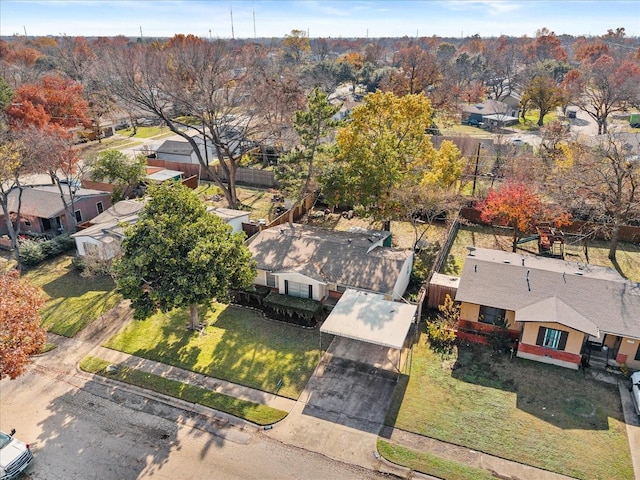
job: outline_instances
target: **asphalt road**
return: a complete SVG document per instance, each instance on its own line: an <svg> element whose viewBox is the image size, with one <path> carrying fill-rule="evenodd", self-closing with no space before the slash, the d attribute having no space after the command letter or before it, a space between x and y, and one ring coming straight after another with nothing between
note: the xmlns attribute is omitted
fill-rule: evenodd
<svg viewBox="0 0 640 480"><path fill-rule="evenodd" d="M347 479L351 480L388 478L381 474L332 460L322 455L283 444L267 436L260 430L248 432L238 431L234 436L222 437L205 429L195 428L186 421L171 421L143 410L128 408L125 403L108 399L104 393L94 394L91 390L114 388L109 386L88 385L78 388L78 383L87 382L62 371L53 371L43 366L33 368L17 380L1 380L0 385L0 429L6 431L13 427L17 429L16 437L31 444L35 459L24 475L24 480L88 480L169 479L241 479L245 480L296 479ZM128 402L141 401L129 397Z"/></svg>

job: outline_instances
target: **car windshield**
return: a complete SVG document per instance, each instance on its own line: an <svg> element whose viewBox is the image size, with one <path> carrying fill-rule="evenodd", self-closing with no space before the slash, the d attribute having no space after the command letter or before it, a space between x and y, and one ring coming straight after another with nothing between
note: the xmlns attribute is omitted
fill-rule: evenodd
<svg viewBox="0 0 640 480"><path fill-rule="evenodd" d="M2 432L0 432L0 449L4 448L5 446L11 442L12 437Z"/></svg>

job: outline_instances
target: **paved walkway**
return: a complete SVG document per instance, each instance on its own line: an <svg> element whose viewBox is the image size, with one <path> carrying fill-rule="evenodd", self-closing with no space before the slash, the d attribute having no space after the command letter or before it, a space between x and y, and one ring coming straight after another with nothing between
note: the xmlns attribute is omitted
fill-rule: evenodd
<svg viewBox="0 0 640 480"><path fill-rule="evenodd" d="M103 347L98 347L90 353L94 356L114 364L127 366L173 380L203 388L230 396L279 409L289 413L294 407L297 401L262 391L178 368L150 360L145 359Z"/></svg>
<svg viewBox="0 0 640 480"><path fill-rule="evenodd" d="M128 308L122 304L114 310L113 316L105 315L97 320L74 339L50 335L49 341L58 344L57 348L38 359L39 368L52 369L68 375L85 355L89 354L115 364L124 365L168 378L253 402L267 405L289 412L288 417L269 428L260 431L276 440L325 455L334 459L404 478L432 478L386 462L377 453L376 444L378 437L420 451L428 451L436 455L493 472L498 478L518 480L562 480L568 477L411 433L380 425L355 428L346 425L359 425L355 422L341 424L313 414L313 406L306 403L311 393L305 390L297 401L138 357L99 346L124 324L131 316L121 314ZM640 480L640 428L637 417L632 412L628 393L625 386L619 383L627 429L636 475L636 480ZM150 398L182 410L189 409L202 417L195 426L204 430L216 432L215 423L220 414L212 410L158 394L146 394ZM256 427L244 422L237 422L235 418L233 423L241 426L246 423L247 431L257 431ZM246 433L237 432L237 441L246 441ZM123 386L120 388L145 394L141 389ZM99 378L98 383L114 384L111 380ZM321 373L323 365L321 361L313 375ZM114 317L119 317L120 322L114 322Z"/></svg>
<svg viewBox="0 0 640 480"><path fill-rule="evenodd" d="M293 400L188 371L102 347L95 347L90 354L118 365L124 365L185 383L209 389L232 396L271 406L289 412L286 418L265 432L270 437L284 443L322 454L333 459L406 478L417 478L410 470L383 461L377 453L376 444L379 434L339 424L305 412L308 406L306 401L311 393L305 390L297 402ZM380 436L392 442L420 451L428 451L439 456L493 472L503 479L534 480L566 480L568 477L436 440L412 433L385 427L381 423L378 427ZM323 369L320 363L314 375Z"/></svg>

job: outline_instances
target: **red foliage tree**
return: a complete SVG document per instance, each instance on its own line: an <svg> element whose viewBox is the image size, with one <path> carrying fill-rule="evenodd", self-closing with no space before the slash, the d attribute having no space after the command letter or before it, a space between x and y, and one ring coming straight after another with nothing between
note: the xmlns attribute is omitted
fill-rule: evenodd
<svg viewBox="0 0 640 480"><path fill-rule="evenodd" d="M46 331L40 327L40 308L44 305L45 299L44 293L40 289L29 284L18 276L17 271L6 274L0 275L0 379L7 377L14 379L23 373L29 361L29 356L41 351L46 339Z"/></svg>
<svg viewBox="0 0 640 480"><path fill-rule="evenodd" d="M52 128L65 132L72 128L82 124L88 127L92 124L87 116L88 105L82 94L84 90L80 84L57 76L49 75L42 78L41 82L37 84L24 84L17 89L12 103L7 109L7 113L14 129L33 125L39 128Z"/></svg>
<svg viewBox="0 0 640 480"><path fill-rule="evenodd" d="M513 233L512 250L516 252L518 240L525 234L533 230L537 222L553 220L557 227L569 223L569 218L567 214L555 211L541 201L541 197L535 189L522 182L505 183L499 190L491 190L485 200L480 203L479 207L482 221L512 227Z"/></svg>

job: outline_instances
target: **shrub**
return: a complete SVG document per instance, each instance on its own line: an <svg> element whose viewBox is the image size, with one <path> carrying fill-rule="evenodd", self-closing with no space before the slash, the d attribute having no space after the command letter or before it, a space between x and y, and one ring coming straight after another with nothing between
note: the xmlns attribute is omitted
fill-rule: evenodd
<svg viewBox="0 0 640 480"><path fill-rule="evenodd" d="M79 274L84 278L100 276L107 276L111 274L112 269L113 259L103 259L97 254L90 252L83 256L75 256L72 260L72 267L81 273Z"/></svg>
<svg viewBox="0 0 640 480"><path fill-rule="evenodd" d="M455 331L448 327L443 321L435 320L427 323L427 335L432 349L437 352L443 354L449 354L452 352L456 337Z"/></svg>
<svg viewBox="0 0 640 480"><path fill-rule="evenodd" d="M506 329L508 325L506 319L500 319L494 324L498 328L488 334L487 339L490 346L498 353L506 353L510 351L513 346L513 340Z"/></svg>
<svg viewBox="0 0 640 480"><path fill-rule="evenodd" d="M447 294L443 305L438 305L439 313L436 319L427 323L427 333L430 344L434 351L444 354L448 354L452 352L456 337L455 331L457 327L460 314L460 305L456 304L449 294Z"/></svg>
<svg viewBox="0 0 640 480"><path fill-rule="evenodd" d="M20 260L24 265L33 266L38 264L45 260L56 256L71 249L75 246L75 241L67 234L63 234L51 240L40 240L30 239L20 240Z"/></svg>
<svg viewBox="0 0 640 480"><path fill-rule="evenodd" d="M21 263L25 265L30 266L36 265L44 261L45 257L40 244L41 242L34 240L26 239L28 240L21 240L19 244L20 250L20 259Z"/></svg>

